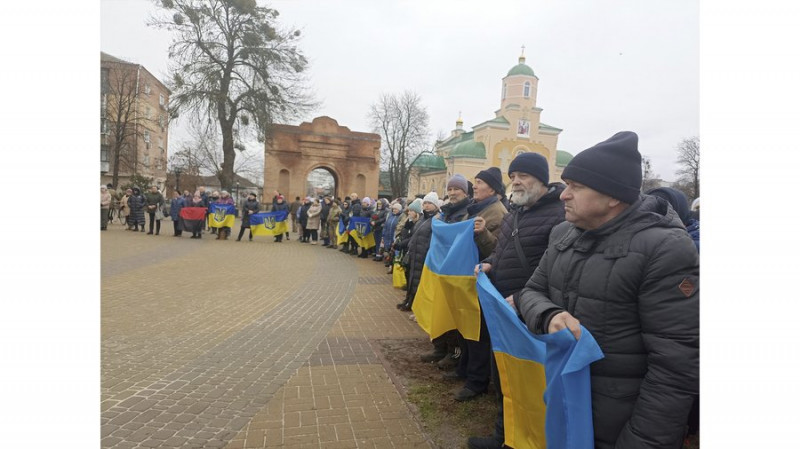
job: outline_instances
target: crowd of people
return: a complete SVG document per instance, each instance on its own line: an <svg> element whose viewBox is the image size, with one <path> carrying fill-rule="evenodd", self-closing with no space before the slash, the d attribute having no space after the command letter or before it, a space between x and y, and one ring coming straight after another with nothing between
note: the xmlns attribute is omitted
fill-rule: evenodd
<svg viewBox="0 0 800 449"><path fill-rule="evenodd" d="M550 182L549 163L539 153L520 153L508 166L509 193L500 170L495 166L479 172L471 181L457 173L448 180L443 199L435 192L391 200L350 195L344 198L297 197L290 203L276 191L269 210L286 210L298 241L385 263L388 275L401 266L406 280L405 295L396 308L411 312L432 235L432 220L451 223L474 219L474 239L480 258L474 274L483 271L533 334L546 334L568 329L578 340L582 326L591 332L605 356L590 367L595 448L679 447L687 434L698 432L699 322L699 198L691 204L681 191L664 187L642 193L641 157L636 133L621 132L576 155L564 169L561 182ZM442 379L462 381L464 386L454 394L455 401L468 401L488 392L490 383L494 384L498 411L493 435L469 437L469 448L502 448L504 441L503 398L491 344L491 336L481 315L480 341L464 340L456 329L433 340L431 351L421 357L420 363L435 363L443 372ZM161 231L157 214L165 199L154 187L144 194L132 187L120 199L120 212L129 230L144 232L146 212L149 216L149 235ZM375 247L364 249L350 236L339 244L336 230L354 217L368 217L375 237ZM178 215L181 207L229 200L225 191L207 196L202 188L192 195L175 191L168 212L179 236ZM249 226L248 217L261 209L254 193L250 195L242 209L243 219L237 242ZM101 189L101 229L106 229L110 201L106 187ZM290 239L290 232L274 237L275 243Z"/></svg>

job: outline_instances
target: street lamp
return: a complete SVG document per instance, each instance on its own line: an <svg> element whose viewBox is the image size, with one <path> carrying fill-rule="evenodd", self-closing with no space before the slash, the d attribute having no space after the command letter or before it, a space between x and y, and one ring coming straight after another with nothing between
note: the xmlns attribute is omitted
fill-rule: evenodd
<svg viewBox="0 0 800 449"><path fill-rule="evenodd" d="M176 167L174 170L175 175L176 179L176 190L180 192L180 176L182 172L182 170L181 169Z"/></svg>
<svg viewBox="0 0 800 449"><path fill-rule="evenodd" d="M240 186L240 183L237 179L236 184L236 194L235 192L236 197L237 213L241 206L239 190Z"/></svg>

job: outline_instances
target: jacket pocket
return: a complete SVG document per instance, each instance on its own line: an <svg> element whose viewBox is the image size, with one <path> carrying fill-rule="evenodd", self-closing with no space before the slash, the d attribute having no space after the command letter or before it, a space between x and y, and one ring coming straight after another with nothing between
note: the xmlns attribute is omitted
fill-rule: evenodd
<svg viewBox="0 0 800 449"><path fill-rule="evenodd" d="M628 398L638 396L643 379L639 378L617 378L593 376L591 379L592 392L601 395L616 399Z"/></svg>

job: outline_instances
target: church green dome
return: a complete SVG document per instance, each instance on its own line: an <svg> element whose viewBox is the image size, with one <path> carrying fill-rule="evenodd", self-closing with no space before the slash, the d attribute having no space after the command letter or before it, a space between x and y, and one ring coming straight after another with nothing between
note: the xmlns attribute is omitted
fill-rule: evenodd
<svg viewBox="0 0 800 449"><path fill-rule="evenodd" d="M564 167L573 159L573 155L565 151L558 150L557 152L556 159L556 165L559 166Z"/></svg>
<svg viewBox="0 0 800 449"><path fill-rule="evenodd" d="M483 143L470 140L457 144L450 154L449 157L464 157L486 159L486 151Z"/></svg>
<svg viewBox="0 0 800 449"><path fill-rule="evenodd" d="M506 76L521 75L535 77L534 71L527 65L523 63L519 63L519 64L511 68Z"/></svg>
<svg viewBox="0 0 800 449"><path fill-rule="evenodd" d="M430 171L435 170L446 170L446 166L443 158L434 154L430 153L422 153L416 158L412 164L412 167L416 167L422 170Z"/></svg>

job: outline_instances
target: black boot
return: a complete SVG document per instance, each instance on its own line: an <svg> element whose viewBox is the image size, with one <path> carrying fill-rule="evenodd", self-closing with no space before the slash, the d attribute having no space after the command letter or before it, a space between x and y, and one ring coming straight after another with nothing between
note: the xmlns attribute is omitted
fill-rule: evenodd
<svg viewBox="0 0 800 449"><path fill-rule="evenodd" d="M499 449L503 448L504 442L504 438L499 438L495 436L491 436L489 437L472 437L468 438L467 444L469 449Z"/></svg>

